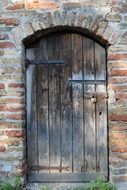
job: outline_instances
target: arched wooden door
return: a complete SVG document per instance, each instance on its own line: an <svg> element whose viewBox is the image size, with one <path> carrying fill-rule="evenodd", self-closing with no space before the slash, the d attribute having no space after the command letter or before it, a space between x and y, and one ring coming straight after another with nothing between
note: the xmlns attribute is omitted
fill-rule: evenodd
<svg viewBox="0 0 127 190"><path fill-rule="evenodd" d="M27 87L27 144L28 166L28 180L31 182L80 182L87 181L94 179L98 176L102 176L106 179L108 175L107 126L107 109L106 76L106 56L105 49L92 40L81 35L74 33L69 34L65 33L56 33L44 37L30 47L26 49L27 67L26 75Z"/></svg>

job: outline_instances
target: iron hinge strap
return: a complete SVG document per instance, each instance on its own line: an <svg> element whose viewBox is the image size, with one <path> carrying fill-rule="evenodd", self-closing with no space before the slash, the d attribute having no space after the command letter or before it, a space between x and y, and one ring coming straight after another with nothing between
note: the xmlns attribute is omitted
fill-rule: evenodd
<svg viewBox="0 0 127 190"><path fill-rule="evenodd" d="M34 170L32 171L37 170L62 170L69 171L69 167L68 166L64 167L60 166L32 166L31 165L30 170Z"/></svg>
<svg viewBox="0 0 127 190"><path fill-rule="evenodd" d="M67 64L67 60L32 60L26 59L25 62L26 67L28 67L30 65L62 65L60 64L65 65Z"/></svg>
<svg viewBox="0 0 127 190"><path fill-rule="evenodd" d="M79 80L75 80L69 79L68 82L71 83L75 83L88 84L99 84L97 85L101 84L99 85L104 84L106 83L106 80L85 80L83 79Z"/></svg>

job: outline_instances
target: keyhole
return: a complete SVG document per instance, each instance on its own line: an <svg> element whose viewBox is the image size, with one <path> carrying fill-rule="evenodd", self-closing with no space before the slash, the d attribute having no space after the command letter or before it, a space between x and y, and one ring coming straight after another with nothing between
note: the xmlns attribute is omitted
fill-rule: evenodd
<svg viewBox="0 0 127 190"><path fill-rule="evenodd" d="M100 117L102 114L102 112L99 112Z"/></svg>

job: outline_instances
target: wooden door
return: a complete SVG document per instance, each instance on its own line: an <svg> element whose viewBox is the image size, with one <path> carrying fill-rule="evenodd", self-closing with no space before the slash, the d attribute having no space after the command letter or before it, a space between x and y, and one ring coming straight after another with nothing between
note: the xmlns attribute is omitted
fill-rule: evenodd
<svg viewBox="0 0 127 190"><path fill-rule="evenodd" d="M100 176L107 179L108 175L108 158L107 135L107 104L106 81L106 54L104 48L92 40L76 33L71 34L63 33L58 34L52 34L44 37L30 47L26 49L27 67L26 75L27 87L27 144L28 166L28 180L31 182L85 182Z"/></svg>

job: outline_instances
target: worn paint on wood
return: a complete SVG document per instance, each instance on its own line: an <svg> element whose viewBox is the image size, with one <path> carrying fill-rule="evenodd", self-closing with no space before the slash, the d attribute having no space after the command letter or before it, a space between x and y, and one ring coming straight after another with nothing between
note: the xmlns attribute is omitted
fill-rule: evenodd
<svg viewBox="0 0 127 190"><path fill-rule="evenodd" d="M27 56L30 60L34 60L32 64L39 60L45 60L45 62L33 65L29 65L27 71L27 89L28 93L27 98L27 108L28 148L29 166L33 166L30 168L39 168L36 170L30 172L34 174L29 178L31 181L39 179L43 181L46 180L44 176L46 172L47 180L48 181L82 181L82 176L87 177L83 180L89 179L89 174L91 179L100 174L100 172L106 175L108 171L107 144L107 101L104 94L106 93L106 68L105 49L92 40L78 34L51 34L44 37L27 51ZM67 64L56 64L52 61L51 64L46 64L46 60L62 60L67 62ZM34 151L30 146L30 141L34 142ZM66 171L65 168L69 168ZM61 178L58 174L61 174Z"/></svg>
<svg viewBox="0 0 127 190"><path fill-rule="evenodd" d="M48 123L49 125L48 116L48 70L47 65L41 65L37 66L37 106L38 124L38 159L39 165L45 166L49 166L49 130ZM45 38L40 41L38 50L37 55L37 59L47 59L48 54L47 53L47 39ZM44 170L42 171L44 172L49 172ZM39 171L39 172L43 172L41 171Z"/></svg>
<svg viewBox="0 0 127 190"><path fill-rule="evenodd" d="M60 67L61 91L61 162L61 166L68 166L70 170L66 171L60 171L66 173L72 171L72 105L71 98L72 100L71 93L72 95L71 89L71 85L66 81L68 81L68 77L71 76L71 66L70 68L71 62L71 36L68 34L66 35L62 34L60 40L60 58L64 60L65 59L67 60L68 64L68 65Z"/></svg>
<svg viewBox="0 0 127 190"><path fill-rule="evenodd" d="M27 70L26 74L26 78L27 94L27 130L27 147L28 153L27 151L28 159L28 168L33 165L39 164L38 163L38 151L37 138L38 134L37 117L37 110L36 93L36 67L35 65L31 65ZM33 60L31 59L36 59L36 53L35 49L28 49L26 53L27 58Z"/></svg>
<svg viewBox="0 0 127 190"><path fill-rule="evenodd" d="M59 72L59 66L53 66L53 65L48 68L49 76L49 116L50 134L50 165L53 166L60 166L60 82L59 77L60 79ZM55 35L53 38L51 37L48 38L48 54L50 59L59 59L60 55L59 46L59 35ZM51 170L49 171L55 173L60 172L56 170Z"/></svg>
<svg viewBox="0 0 127 190"><path fill-rule="evenodd" d="M73 84L72 85L72 92L73 100L72 98L73 106L73 140L72 138L73 146L73 172L80 172L83 164L83 124L83 85L79 83L75 83ZM83 66L82 57L82 36L81 36L77 34L73 34L72 37L72 60L73 64L72 69L72 79L78 80L79 79L83 79L83 75L82 70Z"/></svg>

